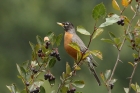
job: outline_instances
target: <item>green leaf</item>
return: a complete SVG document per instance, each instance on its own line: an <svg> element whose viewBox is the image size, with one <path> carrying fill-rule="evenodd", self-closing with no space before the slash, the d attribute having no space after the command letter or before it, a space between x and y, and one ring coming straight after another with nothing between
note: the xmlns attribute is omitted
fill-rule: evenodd
<svg viewBox="0 0 140 93"><path fill-rule="evenodd" d="M51 93L55 93L55 90L52 90Z"/></svg>
<svg viewBox="0 0 140 93"><path fill-rule="evenodd" d="M93 35L92 39L93 39L100 35L103 31L103 29L102 28L98 28Z"/></svg>
<svg viewBox="0 0 140 93"><path fill-rule="evenodd" d="M75 81L71 84L74 85L75 87L82 88L86 85L85 84L84 81L80 80L76 80L78 81Z"/></svg>
<svg viewBox="0 0 140 93"><path fill-rule="evenodd" d="M102 54L99 50L95 50L91 51L92 54L98 58L102 60L103 59Z"/></svg>
<svg viewBox="0 0 140 93"><path fill-rule="evenodd" d="M124 88L125 93L129 93L129 88Z"/></svg>
<svg viewBox="0 0 140 93"><path fill-rule="evenodd" d="M74 65L74 69L77 70L81 70L80 66L78 66L75 62Z"/></svg>
<svg viewBox="0 0 140 93"><path fill-rule="evenodd" d="M128 63L134 67L134 64L132 62L128 62Z"/></svg>
<svg viewBox="0 0 140 93"><path fill-rule="evenodd" d="M46 36L51 40L53 38L54 34L54 33L50 31L51 32L48 32Z"/></svg>
<svg viewBox="0 0 140 93"><path fill-rule="evenodd" d="M105 17L106 13L106 9L103 3L99 3L101 4L96 5L93 10L92 13L92 17L96 20L97 20L102 17Z"/></svg>
<svg viewBox="0 0 140 93"><path fill-rule="evenodd" d="M45 90L46 89L42 86L40 86L40 92L38 93L46 93Z"/></svg>
<svg viewBox="0 0 140 93"><path fill-rule="evenodd" d="M113 39L117 37L111 32L109 32L109 35L112 40L115 40Z"/></svg>
<svg viewBox="0 0 140 93"><path fill-rule="evenodd" d="M110 16L112 17L106 18L106 22L102 23L99 27L105 27L113 24L114 23L118 22L120 19L120 17L118 15L114 14L115 15Z"/></svg>
<svg viewBox="0 0 140 93"><path fill-rule="evenodd" d="M140 37L135 37L135 44L138 45L140 44Z"/></svg>
<svg viewBox="0 0 140 93"><path fill-rule="evenodd" d="M135 91L136 91L136 87L135 84L131 84L132 89Z"/></svg>
<svg viewBox="0 0 140 93"><path fill-rule="evenodd" d="M29 40L29 43L31 47L32 51L35 51L35 45L31 42Z"/></svg>
<svg viewBox="0 0 140 93"><path fill-rule="evenodd" d="M56 39L56 45L59 46L62 39L62 36L64 35L60 34L59 34Z"/></svg>
<svg viewBox="0 0 140 93"><path fill-rule="evenodd" d="M68 62L66 64L66 75L70 75L71 69L71 68Z"/></svg>
<svg viewBox="0 0 140 93"><path fill-rule="evenodd" d="M17 69L20 75L25 78L26 73L25 69L17 64L15 65L17 65Z"/></svg>
<svg viewBox="0 0 140 93"><path fill-rule="evenodd" d="M101 40L108 43L114 44L114 42L112 40L108 39L106 39L102 38Z"/></svg>
<svg viewBox="0 0 140 93"><path fill-rule="evenodd" d="M55 65L56 61L55 57L54 59L53 57L51 60L50 58L49 65L50 69L51 68Z"/></svg>
<svg viewBox="0 0 140 93"><path fill-rule="evenodd" d="M80 52L80 48L77 43L73 43L75 42L69 44L69 46L70 46L76 50Z"/></svg>
<svg viewBox="0 0 140 93"><path fill-rule="evenodd" d="M64 71L62 74L62 78L65 79L66 77L66 73Z"/></svg>
<svg viewBox="0 0 140 93"><path fill-rule="evenodd" d="M90 35L90 34L85 28L81 26L77 26L77 31L82 34L86 35Z"/></svg>
<svg viewBox="0 0 140 93"><path fill-rule="evenodd" d="M103 83L106 83L105 77L103 73L101 71L100 77L101 75L101 79L105 82Z"/></svg>
<svg viewBox="0 0 140 93"><path fill-rule="evenodd" d="M111 70L106 70L105 74L105 78L108 79L109 78L111 74Z"/></svg>
<svg viewBox="0 0 140 93"><path fill-rule="evenodd" d="M11 86L6 86L10 91L12 93L19 93L19 92L15 84L11 84Z"/></svg>
<svg viewBox="0 0 140 93"><path fill-rule="evenodd" d="M61 93L67 93L68 89L68 87L63 86L61 89Z"/></svg>
<svg viewBox="0 0 140 93"><path fill-rule="evenodd" d="M37 43L41 46L43 43L43 39L41 37L37 35L36 37L37 41Z"/></svg>
<svg viewBox="0 0 140 93"><path fill-rule="evenodd" d="M114 84L117 80L118 79L112 79L110 82L110 84Z"/></svg>
<svg viewBox="0 0 140 93"><path fill-rule="evenodd" d="M135 86L136 85L137 92L140 92L140 87L136 82Z"/></svg>
<svg viewBox="0 0 140 93"><path fill-rule="evenodd" d="M29 60L26 61L22 63L22 67L26 70L28 69L29 64Z"/></svg>
<svg viewBox="0 0 140 93"><path fill-rule="evenodd" d="M121 41L120 38L114 38L114 41L116 45L120 45Z"/></svg>
<svg viewBox="0 0 140 93"><path fill-rule="evenodd" d="M137 58L138 58L138 54L133 53L132 56L133 54L134 59Z"/></svg>
<svg viewBox="0 0 140 93"><path fill-rule="evenodd" d="M36 88L42 86L44 82L43 80L36 80L38 81L34 81L30 87L29 90L31 91Z"/></svg>

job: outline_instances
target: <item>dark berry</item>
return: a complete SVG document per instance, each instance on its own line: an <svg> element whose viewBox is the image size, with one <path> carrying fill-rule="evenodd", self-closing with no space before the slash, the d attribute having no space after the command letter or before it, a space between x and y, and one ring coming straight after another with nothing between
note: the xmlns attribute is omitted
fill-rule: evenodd
<svg viewBox="0 0 140 93"><path fill-rule="evenodd" d="M135 44L132 44L133 47L135 47Z"/></svg>
<svg viewBox="0 0 140 93"><path fill-rule="evenodd" d="M114 85L115 84L110 84L110 89L113 89Z"/></svg>
<svg viewBox="0 0 140 93"><path fill-rule="evenodd" d="M49 79L51 76L51 74L45 74L44 77L45 80Z"/></svg>
<svg viewBox="0 0 140 93"><path fill-rule="evenodd" d="M29 82L26 82L26 86L29 86Z"/></svg>
<svg viewBox="0 0 140 93"><path fill-rule="evenodd" d="M76 91L76 88L74 87L70 90L72 91Z"/></svg>
<svg viewBox="0 0 140 93"><path fill-rule="evenodd" d="M38 53L38 57L42 57L42 53Z"/></svg>
<svg viewBox="0 0 140 93"><path fill-rule="evenodd" d="M121 23L121 21L118 21L117 24L120 25Z"/></svg>
<svg viewBox="0 0 140 93"><path fill-rule="evenodd" d="M56 54L55 50L54 52L53 50L50 54L50 56L55 56Z"/></svg>
<svg viewBox="0 0 140 93"><path fill-rule="evenodd" d="M138 61L138 58L133 59L136 61Z"/></svg>
<svg viewBox="0 0 140 93"><path fill-rule="evenodd" d="M42 49L40 49L39 48L38 53L41 53L42 51Z"/></svg>
<svg viewBox="0 0 140 93"><path fill-rule="evenodd" d="M46 41L46 45L49 46L51 44L49 40L47 43Z"/></svg>
<svg viewBox="0 0 140 93"><path fill-rule="evenodd" d="M55 79L54 75L53 77L52 75L49 79L49 83L50 81L54 81Z"/></svg>
<svg viewBox="0 0 140 93"><path fill-rule="evenodd" d="M123 23L122 21L121 26L124 26L124 22Z"/></svg>
<svg viewBox="0 0 140 93"><path fill-rule="evenodd" d="M35 75L38 71L34 69L35 70L32 70Z"/></svg>

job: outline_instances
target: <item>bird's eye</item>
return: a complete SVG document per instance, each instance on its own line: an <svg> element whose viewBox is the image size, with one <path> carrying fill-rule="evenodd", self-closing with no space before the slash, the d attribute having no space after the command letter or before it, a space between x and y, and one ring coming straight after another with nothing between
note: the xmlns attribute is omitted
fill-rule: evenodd
<svg viewBox="0 0 140 93"><path fill-rule="evenodd" d="M65 26L68 26L69 24L69 22L67 22L66 21Z"/></svg>

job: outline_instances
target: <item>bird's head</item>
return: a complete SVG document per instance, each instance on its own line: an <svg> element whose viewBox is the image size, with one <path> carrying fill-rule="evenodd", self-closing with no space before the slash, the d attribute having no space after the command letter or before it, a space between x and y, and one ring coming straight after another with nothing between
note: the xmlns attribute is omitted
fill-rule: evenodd
<svg viewBox="0 0 140 93"><path fill-rule="evenodd" d="M61 22L63 23L57 22L57 24L63 27L66 32L74 32L75 34L75 29L72 23L68 22Z"/></svg>

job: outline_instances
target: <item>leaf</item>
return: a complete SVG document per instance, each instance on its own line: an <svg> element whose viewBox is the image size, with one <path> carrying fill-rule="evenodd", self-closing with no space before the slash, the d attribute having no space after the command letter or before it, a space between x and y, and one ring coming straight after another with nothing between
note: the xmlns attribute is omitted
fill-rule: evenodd
<svg viewBox="0 0 140 93"><path fill-rule="evenodd" d="M54 90L52 91L51 92L51 93L55 93L55 90Z"/></svg>
<svg viewBox="0 0 140 93"><path fill-rule="evenodd" d="M27 93L27 91L25 89L20 92L21 93Z"/></svg>
<svg viewBox="0 0 140 93"><path fill-rule="evenodd" d="M113 39L117 37L111 32L109 32L109 35L112 40L115 40Z"/></svg>
<svg viewBox="0 0 140 93"><path fill-rule="evenodd" d="M19 92L15 84L11 84L11 86L6 86L10 91L12 93L19 93Z"/></svg>
<svg viewBox="0 0 140 93"><path fill-rule="evenodd" d="M93 10L92 13L92 15L93 19L97 20L102 17L105 17L106 13L106 9L103 3L99 3L101 4L96 5Z"/></svg>
<svg viewBox="0 0 140 93"><path fill-rule="evenodd" d="M98 28L93 35L92 39L93 39L100 35L103 31L103 29L102 28Z"/></svg>
<svg viewBox="0 0 140 93"><path fill-rule="evenodd" d="M25 61L23 64L22 62L22 66L26 71L29 65L29 60Z"/></svg>
<svg viewBox="0 0 140 93"><path fill-rule="evenodd" d="M114 44L114 42L112 40L108 39L106 39L102 38L101 40L108 43Z"/></svg>
<svg viewBox="0 0 140 93"><path fill-rule="evenodd" d="M135 84L131 84L132 89L135 91L136 91L136 87Z"/></svg>
<svg viewBox="0 0 140 93"><path fill-rule="evenodd" d="M114 38L114 41L116 45L118 45L122 42L120 42L120 38Z"/></svg>
<svg viewBox="0 0 140 93"><path fill-rule="evenodd" d="M134 64L132 62L128 62L128 63L134 67Z"/></svg>
<svg viewBox="0 0 140 93"><path fill-rule="evenodd" d="M68 87L62 86L61 89L61 93L67 93L68 89Z"/></svg>
<svg viewBox="0 0 140 93"><path fill-rule="evenodd" d="M125 7L127 7L129 3L129 1L127 0L122 0L122 5Z"/></svg>
<svg viewBox="0 0 140 93"><path fill-rule="evenodd" d="M74 65L74 69L77 70L81 70L80 66L78 66L75 62Z"/></svg>
<svg viewBox="0 0 140 93"><path fill-rule="evenodd" d="M129 17L123 16L124 20L125 25L126 24L129 24L130 22L131 21L127 18Z"/></svg>
<svg viewBox="0 0 140 93"><path fill-rule="evenodd" d="M75 87L82 88L86 85L85 84L84 81L80 80L76 80L78 81L75 81L71 84L74 85Z"/></svg>
<svg viewBox="0 0 140 93"><path fill-rule="evenodd" d="M111 70L106 70L105 74L105 78L108 79L109 78L111 74Z"/></svg>
<svg viewBox="0 0 140 93"><path fill-rule="evenodd" d="M45 90L46 89L42 86L40 86L40 92L38 93L46 93Z"/></svg>
<svg viewBox="0 0 140 93"><path fill-rule="evenodd" d="M15 65L17 65L17 69L19 73L22 77L25 77L26 74L25 69L17 64Z"/></svg>
<svg viewBox="0 0 140 93"><path fill-rule="evenodd" d="M118 15L114 14L110 17L106 18L106 22L102 23L99 27L105 27L113 24L114 23L118 22L120 19L120 17Z"/></svg>
<svg viewBox="0 0 140 93"><path fill-rule="evenodd" d="M54 35L54 33L50 31L50 32L47 33L46 37L50 38L49 39L49 40L53 40L52 39Z"/></svg>
<svg viewBox="0 0 140 93"><path fill-rule="evenodd" d="M66 66L66 74L69 75L70 75L71 69L70 65L69 65L67 61Z"/></svg>
<svg viewBox="0 0 140 93"><path fill-rule="evenodd" d="M106 81L103 73L101 72L100 74L101 78L104 82L105 84L106 82Z"/></svg>
<svg viewBox="0 0 140 93"><path fill-rule="evenodd" d="M62 39L62 36L64 35L60 34L59 34L56 39L56 45L59 46Z"/></svg>
<svg viewBox="0 0 140 93"><path fill-rule="evenodd" d="M129 93L129 88L124 88L125 93Z"/></svg>
<svg viewBox="0 0 140 93"><path fill-rule="evenodd" d="M29 40L29 43L31 47L32 51L35 51L35 45L31 42Z"/></svg>
<svg viewBox="0 0 140 93"><path fill-rule="evenodd" d="M103 59L102 54L99 50L95 50L91 51L92 54L98 58L102 60Z"/></svg>
<svg viewBox="0 0 140 93"><path fill-rule="evenodd" d="M53 57L51 60L50 58L49 65L50 69L51 68L55 65L56 61L55 57L54 59Z"/></svg>
<svg viewBox="0 0 140 93"><path fill-rule="evenodd" d="M136 84L136 88L137 92L140 92L140 87L136 82L135 86Z"/></svg>
<svg viewBox="0 0 140 93"><path fill-rule="evenodd" d="M133 54L134 59L137 58L138 58L138 54L133 53L132 56Z"/></svg>
<svg viewBox="0 0 140 93"><path fill-rule="evenodd" d="M37 43L41 46L43 43L43 39L41 37L37 35L36 37L37 41Z"/></svg>
<svg viewBox="0 0 140 93"><path fill-rule="evenodd" d="M110 84L114 84L117 80L118 79L112 79L110 82Z"/></svg>
<svg viewBox="0 0 140 93"><path fill-rule="evenodd" d="M114 9L119 10L120 10L120 8L117 2L115 1L117 0L112 0L112 5Z"/></svg>
<svg viewBox="0 0 140 93"><path fill-rule="evenodd" d="M77 26L77 31L82 34L86 35L90 35L90 34L85 28L81 26Z"/></svg>
<svg viewBox="0 0 140 93"><path fill-rule="evenodd" d="M43 80L36 80L38 81L34 81L30 87L29 90L31 91L36 88L42 86L44 82Z"/></svg>
<svg viewBox="0 0 140 93"><path fill-rule="evenodd" d="M80 47L76 44L78 43L73 43L75 42L69 44L69 46L70 46L76 50L80 52Z"/></svg>
<svg viewBox="0 0 140 93"><path fill-rule="evenodd" d="M66 73L64 71L62 74L62 78L65 79L66 77Z"/></svg>

